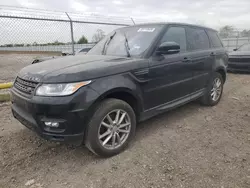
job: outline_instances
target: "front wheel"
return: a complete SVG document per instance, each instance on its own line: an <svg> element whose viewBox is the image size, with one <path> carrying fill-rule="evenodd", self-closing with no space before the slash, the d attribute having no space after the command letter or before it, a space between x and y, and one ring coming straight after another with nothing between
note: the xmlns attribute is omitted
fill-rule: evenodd
<svg viewBox="0 0 250 188"><path fill-rule="evenodd" d="M214 106L217 105L220 100L222 96L223 91L224 81L221 74L216 72L213 77L213 78L210 82L206 93L201 99L201 103L204 105L210 106Z"/></svg>
<svg viewBox="0 0 250 188"><path fill-rule="evenodd" d="M107 99L100 104L96 109L88 125L86 133L85 144L89 150L98 155L104 157L109 157L117 154L124 150L133 137L134 137L136 125L136 119L135 114L133 110L130 105L125 102L121 100L115 99Z"/></svg>

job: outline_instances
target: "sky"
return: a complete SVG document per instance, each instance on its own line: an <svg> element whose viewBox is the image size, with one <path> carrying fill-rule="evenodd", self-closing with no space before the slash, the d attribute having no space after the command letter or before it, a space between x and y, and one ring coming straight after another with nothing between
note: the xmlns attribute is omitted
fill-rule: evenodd
<svg viewBox="0 0 250 188"><path fill-rule="evenodd" d="M44 9L74 12L94 13L103 15L120 16L132 17L136 19L145 19L149 21L151 20L184 22L200 24L212 27L217 29L224 25L232 25L238 28L242 29L246 28L250 29L250 0L41 0L37 1L31 0L1 0L0 5L18 6L23 7Z"/></svg>
<svg viewBox="0 0 250 188"><path fill-rule="evenodd" d="M231 25L240 30L246 29L250 29L250 0L35 0L0 0L0 14L4 12L5 8L1 5L7 6L24 7L32 9L40 9L58 11L62 13L53 13L48 15L56 17L54 18L67 18L64 12L71 12L70 15L78 15L90 14L91 16L80 18L84 21L91 21L91 18L95 17L97 21L122 23L122 19L127 18L126 23L132 24L131 17L134 19L135 23L162 21L190 23L211 27L217 30L221 27L227 25ZM34 42L41 43L45 43L57 41L64 42L70 42L71 40L69 23L23 20L0 18L0 45L5 44L30 44ZM102 29L106 34L117 28L117 26L82 24L74 23L74 38L76 42L83 34L90 42L97 29ZM39 11L33 11L32 17L36 16L39 17Z"/></svg>

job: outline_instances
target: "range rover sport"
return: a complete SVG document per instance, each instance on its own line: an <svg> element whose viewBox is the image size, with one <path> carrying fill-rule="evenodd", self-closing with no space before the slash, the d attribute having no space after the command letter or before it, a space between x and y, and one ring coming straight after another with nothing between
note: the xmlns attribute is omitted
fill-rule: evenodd
<svg viewBox="0 0 250 188"><path fill-rule="evenodd" d="M226 71L228 56L215 30L209 28L187 24L171 23L150 24L136 25L115 30L108 35L97 44L85 55L70 56L48 60L42 63L30 65L21 70L15 80L12 90L12 110L14 117L27 127L33 130L42 137L48 140L70 142L82 142L94 153L104 157L114 156L124 150L135 135L136 123L194 100L199 100L203 105L214 106L220 101L226 79Z"/></svg>

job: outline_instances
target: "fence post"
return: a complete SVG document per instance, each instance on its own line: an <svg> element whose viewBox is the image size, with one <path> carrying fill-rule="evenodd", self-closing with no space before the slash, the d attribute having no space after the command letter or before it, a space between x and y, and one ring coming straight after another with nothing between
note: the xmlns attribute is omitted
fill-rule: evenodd
<svg viewBox="0 0 250 188"><path fill-rule="evenodd" d="M75 44L74 38L73 27L73 23L70 17L67 12L65 12L70 22L71 33L71 37L72 49L72 54L75 55L74 42Z"/></svg>
<svg viewBox="0 0 250 188"><path fill-rule="evenodd" d="M134 25L135 25L135 23L132 17L131 18L131 19Z"/></svg>
<svg viewBox="0 0 250 188"><path fill-rule="evenodd" d="M239 32L238 30L237 35L236 48L237 50L238 46L239 36Z"/></svg>

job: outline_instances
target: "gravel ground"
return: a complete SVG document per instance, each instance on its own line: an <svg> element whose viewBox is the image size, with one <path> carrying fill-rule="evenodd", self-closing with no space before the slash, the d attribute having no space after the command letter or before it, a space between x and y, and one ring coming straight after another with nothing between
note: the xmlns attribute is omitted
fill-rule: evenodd
<svg viewBox="0 0 250 188"><path fill-rule="evenodd" d="M13 81L15 77L21 68L26 67L24 66L30 65L35 58L47 56L51 56L52 55L40 54L1 54L0 52L0 83L3 82L8 82Z"/></svg>
<svg viewBox="0 0 250 188"><path fill-rule="evenodd" d="M174 187L179 188L183 187L202 188L250 188L250 182L250 96L250 75L239 75L229 74L221 102L215 107L203 107L194 102L167 113L163 114L138 125L136 138L127 150L119 155L108 159L98 158L83 147L79 147L48 142L41 139L34 133L25 128L12 117L9 103L0 103L0 188L10 187L57 188L65 187L80 188L103 188L110 187L117 188L144 187L148 188L152 187L161 188Z"/></svg>

